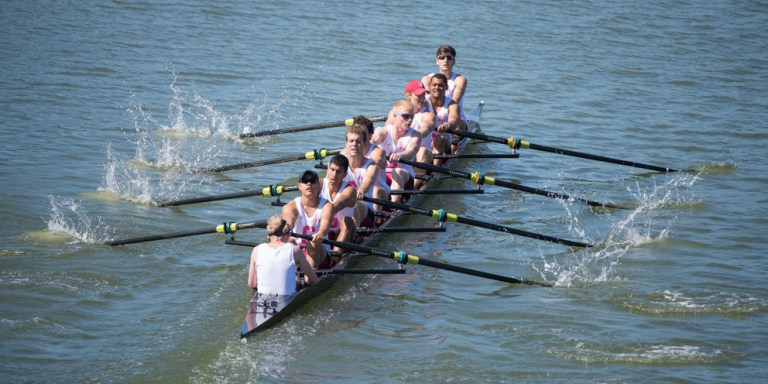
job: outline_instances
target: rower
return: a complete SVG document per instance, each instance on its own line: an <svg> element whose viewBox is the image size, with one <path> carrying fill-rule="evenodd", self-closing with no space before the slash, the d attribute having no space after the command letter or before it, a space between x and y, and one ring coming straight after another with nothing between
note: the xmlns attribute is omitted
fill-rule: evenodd
<svg viewBox="0 0 768 384"><path fill-rule="evenodd" d="M327 233L329 239L344 242L351 242L355 240L356 226L353 216L357 201L357 187L347 181L349 162L346 156L337 153L329 161L321 192L320 197L330 203L330 209L324 206L322 221L317 233ZM341 251L339 247L334 247L334 250Z"/></svg>
<svg viewBox="0 0 768 384"><path fill-rule="evenodd" d="M346 181L357 188L357 201L353 217L355 224L357 228L372 228L375 223L375 208L372 203L363 201L363 197L373 197L376 184L380 174L384 175L386 162L381 166L372 159L365 156L364 146L370 146L367 127L359 123L355 123L347 129L345 136L345 147L341 153L350 161ZM385 191L379 187L376 198L388 200L388 196Z"/></svg>
<svg viewBox="0 0 768 384"><path fill-rule="evenodd" d="M365 127L367 134L363 144L363 152L365 157L371 159L378 167L377 177L373 189L373 196L383 200L390 200L390 187L387 183L386 172L387 159L386 161L386 152L379 146L371 143L371 139L374 133L374 129L373 122L365 116L361 115L354 118L353 125L359 125ZM377 204L374 204L375 213L381 211L382 207Z"/></svg>
<svg viewBox="0 0 768 384"><path fill-rule="evenodd" d="M438 67L438 72L444 75L447 79L447 84L446 95L459 104L460 114L462 120L466 120L463 108L463 96L465 92L467 84L467 77L453 71L456 61L456 51L451 45L442 45L437 49L435 62ZM435 73L426 74L422 79L422 83L427 85L431 84L431 79Z"/></svg>
<svg viewBox="0 0 768 384"><path fill-rule="evenodd" d="M323 209L327 201L320 197L322 187L318 174L311 170L306 170L299 176L298 187L301 195L282 207L282 219L289 223L293 223L292 232L314 237L320 228L323 215ZM325 232L310 242L300 238L291 238L291 241L300 246L312 268L329 268L331 263L326 247L322 242Z"/></svg>
<svg viewBox="0 0 768 384"><path fill-rule="evenodd" d="M426 99L426 90L420 80L410 80L405 87L405 97L414 106L413 110L414 116L410 126L412 128L418 130L422 137L420 146L416 155L416 161L426 163L433 163L433 153L435 150L432 145L432 138L434 133L435 119L434 113L429 110ZM386 125L393 125L396 117L393 109L389 114ZM414 184L414 188L418 189L423 181L422 179L415 179ZM424 174L427 172L422 169L414 169L415 174Z"/></svg>
<svg viewBox="0 0 768 384"><path fill-rule="evenodd" d="M250 258L248 280L249 287L256 289L259 294L280 295L289 295L297 292L297 287L305 284L314 285L318 280L317 276L298 245L290 241L291 226L278 215L274 215L267 220L267 242L254 247ZM300 281L297 274L297 265L304 276Z"/></svg>
<svg viewBox="0 0 768 384"><path fill-rule="evenodd" d="M442 74L438 73L431 77L430 88L430 95L427 100L430 111L435 112L435 130L439 133L433 136L433 145L437 150L438 153L452 153L456 151L456 147L451 145L451 135L443 132L448 129L461 130L466 130L466 123L460 117L460 110L458 104L445 94L447 86L447 78ZM443 162L440 161L434 161L438 166Z"/></svg>
<svg viewBox="0 0 768 384"><path fill-rule="evenodd" d="M387 179L392 189L413 189L413 183L415 175L412 167L398 162L399 159L412 160L418 151L421 140L421 134L410 126L413 116L413 106L408 100L399 100L392 106L396 117L394 124L376 128L370 143L380 146L386 153L388 158L387 167ZM393 195L390 200L400 202L400 196Z"/></svg>

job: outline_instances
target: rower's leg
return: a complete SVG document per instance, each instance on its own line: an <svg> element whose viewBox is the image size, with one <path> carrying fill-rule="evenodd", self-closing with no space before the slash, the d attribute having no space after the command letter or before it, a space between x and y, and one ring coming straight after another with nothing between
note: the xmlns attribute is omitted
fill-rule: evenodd
<svg viewBox="0 0 768 384"><path fill-rule="evenodd" d="M397 190L404 189L406 185L410 179L410 174L405 170L401 168L395 168L391 173L392 182L391 187L392 189ZM391 195L391 201L396 202L401 202L402 195Z"/></svg>
<svg viewBox="0 0 768 384"><path fill-rule="evenodd" d="M429 164L433 163L433 155L430 149L425 148L421 146L416 156L416 161ZM427 171L421 168L415 167L414 170L417 175L421 174L422 175L426 175ZM418 178L414 180L414 188L419 189L421 185L424 181Z"/></svg>
<svg viewBox="0 0 768 384"><path fill-rule="evenodd" d="M455 129L459 131L466 131L467 129L467 125L465 121L463 120L459 120L457 124ZM451 143L451 153L456 153L458 149L456 145ZM460 140L461 138L460 136L456 136L452 135L452 139L451 142Z"/></svg>
<svg viewBox="0 0 768 384"><path fill-rule="evenodd" d="M447 135L442 134L436 135L433 139L433 154L444 154L449 153L451 145ZM445 160L441 159L434 159L433 164L437 166L442 166Z"/></svg>

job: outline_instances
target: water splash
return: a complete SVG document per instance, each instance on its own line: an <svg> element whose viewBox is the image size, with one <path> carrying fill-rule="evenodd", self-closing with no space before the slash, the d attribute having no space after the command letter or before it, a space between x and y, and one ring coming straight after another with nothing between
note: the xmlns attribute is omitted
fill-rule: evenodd
<svg viewBox="0 0 768 384"><path fill-rule="evenodd" d="M612 214L615 219L610 225L607 235L600 241L592 240L587 230L587 226L576 212L573 203L562 203L568 212L570 231L578 234L584 240L600 246L561 254L552 257L542 256L542 266L534 266L543 277L553 276L557 286L571 286L577 284L590 284L623 280L615 270L622 258L630 249L666 239L677 218L679 211L672 208L690 205L694 198L692 188L700 179L698 174L678 174L663 184L658 186L654 177L650 185L641 185L638 180L633 187L627 189L637 202L637 208L630 211L620 211ZM606 229L602 226L594 225L595 228ZM600 215L601 220L607 216Z"/></svg>
<svg viewBox="0 0 768 384"><path fill-rule="evenodd" d="M263 101L252 101L243 112L229 115L218 109L212 101L194 91L187 91L178 85L178 76L170 69L172 77L170 87L171 99L168 105L168 123L161 123L152 114L150 109L137 100L137 96L131 92L129 104L125 109L131 120L131 127L124 130L126 141L133 150L132 156L120 152L124 146L109 143L106 150L107 157L103 182L99 192L106 192L126 201L144 204L151 204L157 201L165 201L200 193L210 184L216 182L215 176L193 173L195 169L213 167L242 161L244 150L252 154L252 147L260 145L269 138L244 141L238 139L240 133L256 130L256 126L268 129L275 128L283 112L291 110L282 106L295 95L267 99L265 94Z"/></svg>
<svg viewBox="0 0 768 384"><path fill-rule="evenodd" d="M100 218L95 221L91 219L86 210L79 204L73 200L58 200L52 196L50 197L51 215L47 222L47 227L49 231L56 233L63 233L68 235L73 238L86 243L101 243L108 238L107 234L109 227L102 223Z"/></svg>

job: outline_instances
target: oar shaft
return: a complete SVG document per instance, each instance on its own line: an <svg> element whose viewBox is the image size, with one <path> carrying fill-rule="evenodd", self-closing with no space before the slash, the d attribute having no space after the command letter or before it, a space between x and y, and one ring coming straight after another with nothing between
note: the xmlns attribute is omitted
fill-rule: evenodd
<svg viewBox="0 0 768 384"><path fill-rule="evenodd" d="M297 186L292 186L272 185L259 190L251 190L227 194L218 195L203 197L184 199L173 201L158 203L158 207L176 206L200 203L247 197L256 196L279 196L283 193L299 190Z"/></svg>
<svg viewBox="0 0 768 384"><path fill-rule="evenodd" d="M459 136L479 139L485 141L503 144L515 149L521 148L525 148L586 159L639 168L668 173L678 171L675 169L619 159L558 148L532 143L511 137L509 138L496 137L467 131L458 131L450 129L446 131Z"/></svg>
<svg viewBox="0 0 768 384"><path fill-rule="evenodd" d="M552 147L521 141L521 147L526 148L553 153L575 157L615 164L651 170L665 173L674 172L678 171L675 169L636 162L612 158L564 149Z"/></svg>
<svg viewBox="0 0 768 384"><path fill-rule="evenodd" d="M323 242L329 245L345 249L369 254L386 258L393 259L403 264L418 264L465 274L513 284L521 284L551 286L546 284L522 280L506 276L499 275L456 266L427 259L412 255L399 252L390 252L364 246L355 244L324 239ZM311 236L300 235L292 232L292 236L309 240L312 240Z"/></svg>
<svg viewBox="0 0 768 384"><path fill-rule="evenodd" d="M568 195L539 189L500 180L485 176L477 172L472 174L430 164L400 159L399 162L435 172L447 174L471 180L478 184L485 184L496 185L525 192L552 198L567 200L573 199L584 203L590 206L603 207L621 209L622 207L598 202L581 198L574 198Z"/></svg>
<svg viewBox="0 0 768 384"><path fill-rule="evenodd" d="M439 220L444 221L456 222L511 234L552 242L569 246L586 247L591 247L592 245L584 243L562 239L550 236L538 234L500 225L476 220L445 212L441 210L431 210L400 203L393 202L376 198L364 197L363 200L376 204L400 210L432 217Z"/></svg>
<svg viewBox="0 0 768 384"><path fill-rule="evenodd" d="M346 126L350 126L353 124L354 118L350 118L345 120L325 123L307 125L288 128L277 129L257 132L240 134L240 138L248 138L266 136L287 133L292 133L313 130L338 127ZM384 116L369 117L372 122L384 121L388 118L385 114Z"/></svg>
<svg viewBox="0 0 768 384"><path fill-rule="evenodd" d="M267 222L264 220L262 221L258 221L246 223L238 223L232 222L224 223L212 228L204 228L192 230L168 233L118 240L105 241L105 244L112 246L124 245L145 242L191 236L214 233L233 233L238 230L259 227L266 227Z"/></svg>
<svg viewBox="0 0 768 384"><path fill-rule="evenodd" d="M250 162L246 162L218 167L206 168L200 168L193 170L196 172L221 172L235 170L258 167L262 166L289 162L303 160L317 160L340 153L341 149L330 150L326 149L317 149L319 150L309 151L303 154L286 156L277 158Z"/></svg>

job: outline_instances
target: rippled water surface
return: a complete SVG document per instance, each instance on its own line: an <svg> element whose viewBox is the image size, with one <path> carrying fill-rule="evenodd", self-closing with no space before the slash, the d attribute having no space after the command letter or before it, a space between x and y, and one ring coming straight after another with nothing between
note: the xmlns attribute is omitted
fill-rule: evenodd
<svg viewBox="0 0 768 384"><path fill-rule="evenodd" d="M768 110L768 3L756 1L702 2L444 2L433 6L393 0L382 4L296 1L278 5L268 2L27 2L6 3L0 11L0 186L2 225L0 229L0 381L5 382L702 382L758 382L768 377L767 284L768 179L765 175ZM464 103L468 108L484 101L483 132L500 137L516 136L533 143L680 169L670 175L522 148L520 159L478 159L462 162L462 170L587 199L624 205L630 210L603 210L488 185L484 194L432 197L427 207L528 231L598 245L588 251L450 222L446 233L393 235L376 243L378 249L400 249L449 264L553 284L553 288L511 285L422 266L409 266L406 275L347 277L278 326L243 343L237 337L249 294L246 284L248 248L225 245L223 234L210 234L117 247L102 244L110 240L213 227L226 221L249 222L279 212L266 197L254 197L173 208L157 208L157 202L249 190L292 181L310 162L295 162L218 174L195 173L192 169L274 158L342 146L342 127L240 141L240 133L342 120L358 114L381 116L402 95L404 82L434 70L434 49L447 42L457 48L457 70L470 79ZM509 153L505 145L473 143L473 153ZM263 230L238 231L237 239L261 242ZM362 267L390 268L388 261L363 258ZM473 188L465 180L450 180L445 188ZM430 219L413 217L408 224L432 226Z"/></svg>

